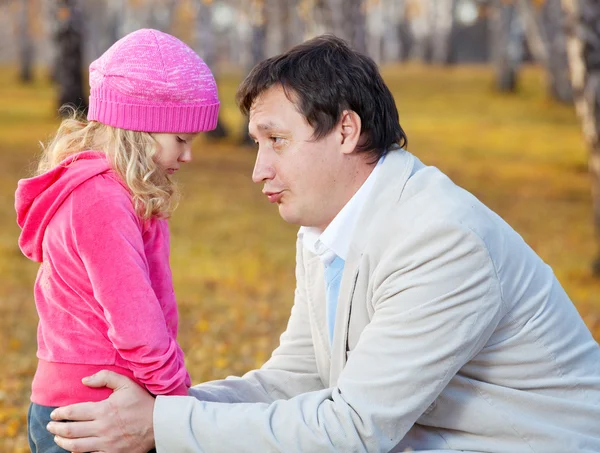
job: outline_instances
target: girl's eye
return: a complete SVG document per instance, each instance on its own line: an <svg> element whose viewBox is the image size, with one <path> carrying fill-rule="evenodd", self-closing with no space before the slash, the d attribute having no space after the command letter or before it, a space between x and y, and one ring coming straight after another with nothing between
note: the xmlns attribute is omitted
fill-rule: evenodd
<svg viewBox="0 0 600 453"><path fill-rule="evenodd" d="M183 139L178 136L176 138L178 143L187 143L187 141Z"/></svg>
<svg viewBox="0 0 600 453"><path fill-rule="evenodd" d="M277 144L281 143L284 139L281 137L270 137L271 141L275 144Z"/></svg>

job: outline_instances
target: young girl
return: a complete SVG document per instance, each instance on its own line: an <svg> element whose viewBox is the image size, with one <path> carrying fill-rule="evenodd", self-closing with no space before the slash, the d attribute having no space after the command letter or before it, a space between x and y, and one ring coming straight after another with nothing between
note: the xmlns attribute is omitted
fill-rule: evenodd
<svg viewBox="0 0 600 453"><path fill-rule="evenodd" d="M104 400L112 390L88 388L80 380L104 368L129 376L153 394L186 395L191 382L184 365L183 353L176 341L178 317L169 264L169 234L167 220L176 204L176 190L170 176L191 159L191 142L197 133L215 128L219 109L216 85L210 70L190 48L176 38L155 30L143 29L130 34L117 42L90 66L90 92L88 120L67 119L62 122L54 139L45 150L38 167L38 176L20 181L16 194L17 221L22 230L19 240L20 249L29 259L42 263L33 289L40 320L38 328L38 365L33 382L28 424L30 445L33 452L64 452L45 428L53 408L79 402Z"/></svg>

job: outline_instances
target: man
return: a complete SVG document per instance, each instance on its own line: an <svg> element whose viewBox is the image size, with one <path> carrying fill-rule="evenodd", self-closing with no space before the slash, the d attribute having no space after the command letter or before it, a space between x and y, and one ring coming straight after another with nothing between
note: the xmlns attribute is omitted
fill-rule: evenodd
<svg viewBox="0 0 600 453"><path fill-rule="evenodd" d="M400 147L406 143L393 98L373 62L332 35L314 39L256 66L238 90L238 104L249 117L249 131L259 148L253 177L285 221L301 225L297 243L297 288L288 326L270 360L260 370L191 388L189 397L153 397L129 380L105 371L87 380L86 385L111 387L116 390L108 400L57 409L52 418L80 421L49 424L58 444L70 451L145 452L155 446L159 452L321 452L451 451L490 452L600 452L600 349L548 266L523 241L502 219L432 166L428 167Z"/></svg>

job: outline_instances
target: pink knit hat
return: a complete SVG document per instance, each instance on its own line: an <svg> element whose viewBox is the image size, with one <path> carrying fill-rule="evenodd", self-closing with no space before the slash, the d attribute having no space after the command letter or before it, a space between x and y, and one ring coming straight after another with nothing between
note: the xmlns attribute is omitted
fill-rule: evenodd
<svg viewBox="0 0 600 453"><path fill-rule="evenodd" d="M98 59L90 65L90 93L88 119L119 128L138 131L162 133L193 133L215 129L218 120L219 103L216 84L210 69L194 51L175 37L152 29L142 29L127 35L115 43Z"/></svg>

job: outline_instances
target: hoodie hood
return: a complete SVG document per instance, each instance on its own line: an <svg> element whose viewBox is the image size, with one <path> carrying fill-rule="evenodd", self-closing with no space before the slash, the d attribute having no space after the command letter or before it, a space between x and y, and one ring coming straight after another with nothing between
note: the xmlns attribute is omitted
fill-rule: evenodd
<svg viewBox="0 0 600 453"><path fill-rule="evenodd" d="M69 157L53 169L39 176L20 180L15 195L15 207L17 214L17 222L22 230L19 239L19 246L24 255L33 261L42 262L43 258L42 243L47 226L57 211L70 194L81 184L97 175L110 171L109 165L104 154L96 151L85 151Z"/></svg>

